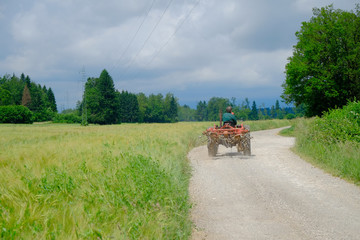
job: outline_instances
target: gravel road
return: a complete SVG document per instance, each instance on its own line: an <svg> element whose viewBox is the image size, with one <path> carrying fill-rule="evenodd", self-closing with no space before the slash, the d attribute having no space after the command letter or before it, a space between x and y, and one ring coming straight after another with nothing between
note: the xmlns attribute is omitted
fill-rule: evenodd
<svg viewBox="0 0 360 240"><path fill-rule="evenodd" d="M295 142L294 138L284 137L277 135L280 129L252 132L252 156L244 156L236 151L235 147L231 149L220 146L217 156L213 158L208 157L206 146L195 148L188 154L193 168L193 175L190 182L190 193L193 203L192 216L195 226L192 239L277 239L360 239L360 188L343 180L336 178L309 164L290 151Z"/></svg>

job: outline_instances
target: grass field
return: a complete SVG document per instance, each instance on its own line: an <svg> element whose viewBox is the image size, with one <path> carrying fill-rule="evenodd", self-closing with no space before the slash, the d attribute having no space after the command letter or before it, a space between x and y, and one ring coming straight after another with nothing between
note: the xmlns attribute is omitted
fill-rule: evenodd
<svg viewBox="0 0 360 240"><path fill-rule="evenodd" d="M186 239L190 237L192 225L189 219L189 211L191 207L188 194L188 185L191 172L186 156L189 150L194 146L205 143L204 138L200 138L202 131L214 123L194 123L158 124L130 124L82 127L77 125L54 124L12 125L0 125L0 223L1 239ZM255 130L291 125L287 120L277 121L260 121L247 123Z"/></svg>

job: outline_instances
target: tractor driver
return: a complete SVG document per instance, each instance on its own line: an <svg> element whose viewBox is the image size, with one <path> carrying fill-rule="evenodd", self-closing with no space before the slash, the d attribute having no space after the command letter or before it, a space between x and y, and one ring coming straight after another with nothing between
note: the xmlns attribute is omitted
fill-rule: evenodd
<svg viewBox="0 0 360 240"><path fill-rule="evenodd" d="M229 106L226 108L226 112L223 115L223 120L224 124L227 123L231 126L234 127L236 126L237 122L236 118L232 112L232 108L233 107Z"/></svg>

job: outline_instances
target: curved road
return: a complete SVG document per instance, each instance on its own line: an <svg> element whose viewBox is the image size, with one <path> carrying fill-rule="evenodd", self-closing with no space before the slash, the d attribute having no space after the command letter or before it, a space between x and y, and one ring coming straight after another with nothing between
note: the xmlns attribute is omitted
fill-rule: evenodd
<svg viewBox="0 0 360 240"><path fill-rule="evenodd" d="M190 184L190 194L194 205L192 215L195 226L192 239L295 239L360 239L360 188L343 180L336 178L309 164L290 151L290 149L294 144L294 138L282 137L277 134L281 129L252 132L252 156L247 157L236 152L236 148L228 149L220 145L218 155L213 158L208 157L206 145L192 150L189 155L193 169L193 174Z"/></svg>

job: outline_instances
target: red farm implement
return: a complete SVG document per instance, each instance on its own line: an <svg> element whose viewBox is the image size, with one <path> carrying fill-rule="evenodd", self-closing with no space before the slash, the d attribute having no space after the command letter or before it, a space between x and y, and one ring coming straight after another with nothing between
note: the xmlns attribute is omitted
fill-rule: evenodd
<svg viewBox="0 0 360 240"><path fill-rule="evenodd" d="M219 127L215 125L215 126L208 129L202 133L207 136L207 142L208 152L209 156L216 156L218 150L218 146L221 144L228 148L230 147L237 146L237 152L243 152L244 155L251 156L250 126L241 124L234 127L226 123L224 125Z"/></svg>

